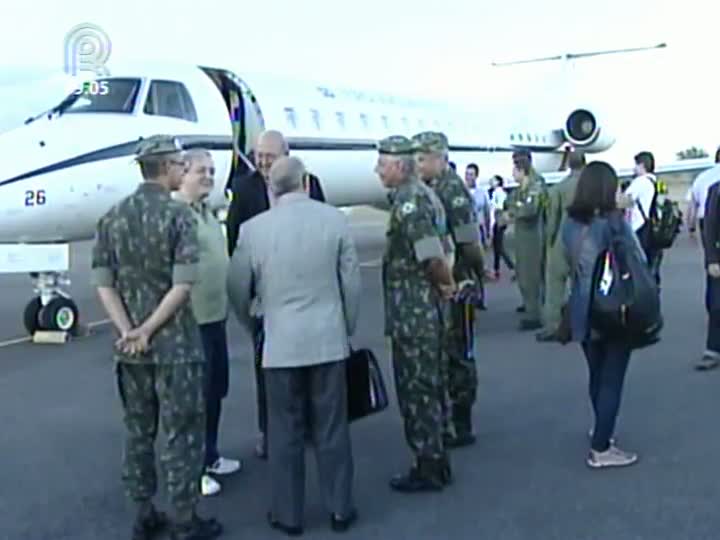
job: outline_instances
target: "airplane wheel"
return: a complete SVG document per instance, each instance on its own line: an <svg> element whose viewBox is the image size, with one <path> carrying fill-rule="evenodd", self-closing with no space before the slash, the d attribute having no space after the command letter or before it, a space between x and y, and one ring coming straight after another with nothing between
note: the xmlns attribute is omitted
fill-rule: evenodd
<svg viewBox="0 0 720 540"><path fill-rule="evenodd" d="M40 322L42 327L46 329L73 333L77 330L78 324L79 314L77 306L71 299L63 297L56 297L49 302L41 311L40 316Z"/></svg>
<svg viewBox="0 0 720 540"><path fill-rule="evenodd" d="M42 304L40 298L36 297L27 304L24 311L24 325L28 333L32 336L40 328L39 315L42 308Z"/></svg>

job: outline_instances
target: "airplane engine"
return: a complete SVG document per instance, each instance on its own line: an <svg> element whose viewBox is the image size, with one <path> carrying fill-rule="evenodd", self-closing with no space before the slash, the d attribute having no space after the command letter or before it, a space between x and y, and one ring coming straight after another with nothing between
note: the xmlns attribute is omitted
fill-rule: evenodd
<svg viewBox="0 0 720 540"><path fill-rule="evenodd" d="M595 114L586 108L578 108L569 115L564 126L564 137L566 141L574 147L589 152L601 152L610 148L614 144L615 139L609 132L606 127L601 124Z"/></svg>

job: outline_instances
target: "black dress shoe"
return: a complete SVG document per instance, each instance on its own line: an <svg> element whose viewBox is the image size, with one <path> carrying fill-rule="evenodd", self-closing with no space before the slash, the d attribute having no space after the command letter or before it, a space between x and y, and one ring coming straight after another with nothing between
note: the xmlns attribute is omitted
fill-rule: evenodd
<svg viewBox="0 0 720 540"><path fill-rule="evenodd" d="M516 311L518 313L525 313L526 309L524 305L523 307L522 305L518 307L517 306Z"/></svg>
<svg viewBox="0 0 720 540"><path fill-rule="evenodd" d="M353 523L357 520L358 516L357 512L354 508L347 516L342 518L337 516L336 514L331 514L331 527L333 531L338 532L344 532L348 530Z"/></svg>
<svg viewBox="0 0 720 540"><path fill-rule="evenodd" d="M289 536L299 536L303 534L303 528L300 526L288 526L274 519L271 512L268 512L267 517L269 525L274 529L278 530L282 532Z"/></svg>

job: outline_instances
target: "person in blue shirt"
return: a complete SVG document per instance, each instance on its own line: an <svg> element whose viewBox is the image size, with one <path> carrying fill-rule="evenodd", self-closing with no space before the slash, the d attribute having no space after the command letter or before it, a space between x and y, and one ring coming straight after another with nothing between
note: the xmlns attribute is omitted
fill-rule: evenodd
<svg viewBox="0 0 720 540"><path fill-rule="evenodd" d="M623 218L622 211L617 208L618 178L614 169L608 163L596 161L588 164L579 177L574 198L567 209L568 217L561 230L564 252L572 278L572 285L568 305L569 322L572 340L581 344L589 369L589 387L590 399L595 417L594 428L590 431L591 447L586 463L593 468L628 466L639 460L637 454L623 451L616 447L613 437L622 395L625 378L632 351L630 343L620 340L610 340L591 329L589 313L591 304L594 271L597 259L610 244L610 223L619 223L640 256L644 258L644 252L632 229Z"/></svg>

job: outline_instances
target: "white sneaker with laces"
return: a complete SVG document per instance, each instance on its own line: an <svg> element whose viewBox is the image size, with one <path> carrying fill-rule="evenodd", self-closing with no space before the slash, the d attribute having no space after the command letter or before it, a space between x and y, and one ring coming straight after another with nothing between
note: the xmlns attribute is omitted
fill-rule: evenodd
<svg viewBox="0 0 720 540"><path fill-rule="evenodd" d="M212 496L217 494L222 490L221 484L214 479L208 475L203 475L201 479L201 494L204 496Z"/></svg>
<svg viewBox="0 0 720 540"><path fill-rule="evenodd" d="M219 457L211 466L207 467L206 471L211 474L224 475L231 474L236 472L240 470L242 466L242 462L238 460L235 460L222 457Z"/></svg>
<svg viewBox="0 0 720 540"><path fill-rule="evenodd" d="M588 466L592 468L619 467L632 465L638 461L638 454L623 451L614 446L610 446L605 452L598 452L591 449L587 461Z"/></svg>

